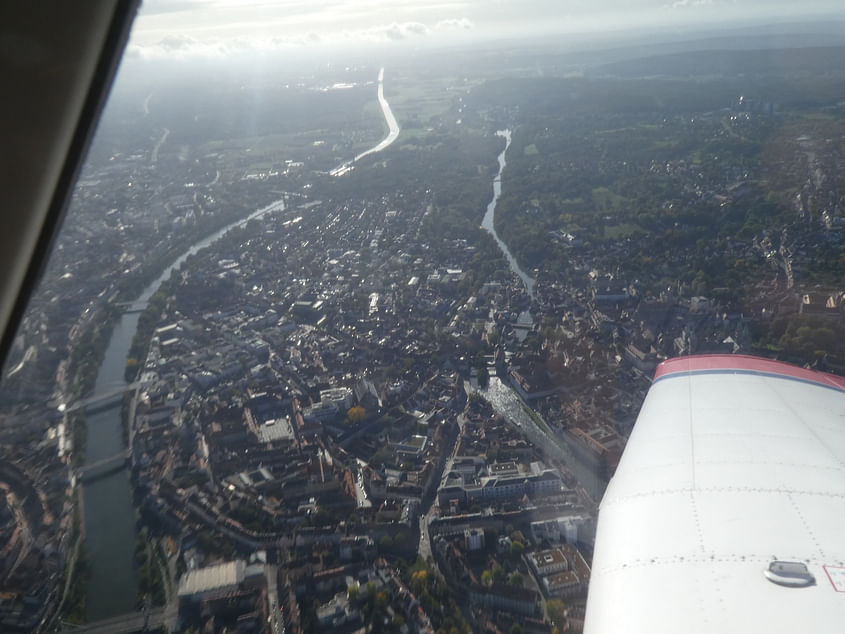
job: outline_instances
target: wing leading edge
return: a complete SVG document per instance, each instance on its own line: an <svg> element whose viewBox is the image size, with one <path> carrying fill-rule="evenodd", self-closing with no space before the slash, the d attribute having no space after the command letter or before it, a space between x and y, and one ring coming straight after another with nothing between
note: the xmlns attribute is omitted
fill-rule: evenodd
<svg viewBox="0 0 845 634"><path fill-rule="evenodd" d="M601 502L585 627L589 634L629 633L758 631L779 632L814 630L845 623L845 379L773 361L741 356L717 355L672 359L659 366L619 466Z"/></svg>

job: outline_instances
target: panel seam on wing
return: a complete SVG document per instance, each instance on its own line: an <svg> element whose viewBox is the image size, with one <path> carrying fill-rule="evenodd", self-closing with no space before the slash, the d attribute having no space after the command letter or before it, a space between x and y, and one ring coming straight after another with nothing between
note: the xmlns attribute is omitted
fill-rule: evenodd
<svg viewBox="0 0 845 634"><path fill-rule="evenodd" d="M696 491L690 491L690 500L692 512L692 516L694 523L698 539L701 552L705 553L706 551L704 543L704 539L699 516L698 509L696 502Z"/></svg>
<svg viewBox="0 0 845 634"><path fill-rule="evenodd" d="M810 525L806 520L797 503L792 494L788 494L787 497L793 508L797 516L801 522L808 536L809 536L819 553L823 560L826 556L825 552L815 535Z"/></svg>
<svg viewBox="0 0 845 634"><path fill-rule="evenodd" d="M689 424L688 429L689 433L691 469L691 478L692 490L696 490L696 467L695 444L694 415L693 417L693 404L692 381L688 375L687 379L688 397L688 414Z"/></svg>
<svg viewBox="0 0 845 634"><path fill-rule="evenodd" d="M776 396L778 402L792 414L793 418L801 424L813 437L823 451L833 458L835 462L844 467L845 464L839 455L832 451L828 445L822 439L817 432L791 404L782 396L780 392L772 387L766 379L761 382Z"/></svg>
<svg viewBox="0 0 845 634"><path fill-rule="evenodd" d="M727 555L720 555L712 554L708 556L700 556L673 555L667 557L655 556L644 559L637 559L618 563L611 566L598 566L593 568L593 574L600 573L613 573L628 570L653 566L704 564L709 565L726 563L731 564L738 563L742 564L753 563L767 566L772 560L772 555L747 554L739 555L735 554ZM821 559L802 557L791 554L791 558L798 559L812 566L823 566L831 564L828 559Z"/></svg>
<svg viewBox="0 0 845 634"><path fill-rule="evenodd" d="M736 493L789 494L835 498L845 498L845 491L839 492L778 488L761 488L736 486L737 487L711 487L695 489L698 493ZM642 498L681 494L692 492L692 488L686 488L653 490L637 493L631 493L608 499L603 499L601 503L602 510L608 506Z"/></svg>

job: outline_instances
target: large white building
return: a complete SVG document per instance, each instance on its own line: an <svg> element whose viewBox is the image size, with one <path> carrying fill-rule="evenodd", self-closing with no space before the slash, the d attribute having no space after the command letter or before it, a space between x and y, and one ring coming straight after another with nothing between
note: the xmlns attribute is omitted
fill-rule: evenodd
<svg viewBox="0 0 845 634"><path fill-rule="evenodd" d="M559 494L562 489L562 482L559 473L554 469L547 468L540 463L534 462L527 471L523 471L514 464L512 469L500 470L501 475L493 475L474 477L463 471L452 471L446 475L438 493L438 503L444 507L454 500L459 504L490 503L520 498L524 495L542 497ZM494 472L497 465L490 465L489 469Z"/></svg>
<svg viewBox="0 0 845 634"><path fill-rule="evenodd" d="M180 600L185 599L195 601L200 601L207 598L236 590L245 579L246 563L241 559L189 571L183 575L179 582L178 593Z"/></svg>
<svg viewBox="0 0 845 634"><path fill-rule="evenodd" d="M334 405L340 412L345 413L351 407L353 400L353 391L347 387L335 387L320 391L320 402L325 404Z"/></svg>

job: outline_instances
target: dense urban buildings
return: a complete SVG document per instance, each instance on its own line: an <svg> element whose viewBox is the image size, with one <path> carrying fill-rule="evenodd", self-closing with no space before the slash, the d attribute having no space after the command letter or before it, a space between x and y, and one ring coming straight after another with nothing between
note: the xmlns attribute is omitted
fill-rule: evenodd
<svg viewBox="0 0 845 634"><path fill-rule="evenodd" d="M513 47L506 61L480 62L472 52L384 66L368 63L290 70L285 77L231 78L203 71L176 84L142 75L117 86L47 270L17 336L0 398L0 631L54 631L63 624L204 631L564 632L582 629L599 500L618 463L655 369L665 358L694 353L756 353L835 371L845 371L845 323L842 93L819 75L841 76L840 58L784 45L794 63L784 69L735 45L726 69L722 52L640 59L634 48L624 63L611 48L588 62L549 51L537 74L535 48Z"/></svg>

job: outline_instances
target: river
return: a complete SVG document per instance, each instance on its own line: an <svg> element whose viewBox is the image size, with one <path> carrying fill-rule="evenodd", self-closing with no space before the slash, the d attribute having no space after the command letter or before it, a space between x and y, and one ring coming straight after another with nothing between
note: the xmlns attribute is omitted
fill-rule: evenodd
<svg viewBox="0 0 845 634"><path fill-rule="evenodd" d="M377 97L388 127L388 135L379 143L375 146L357 155L353 161L357 161L372 153L376 153L384 149L393 143L398 137L400 130L398 123L387 101L384 96L383 84L384 78L384 68L381 67L378 78L378 86Z"/></svg>
<svg viewBox="0 0 845 634"><path fill-rule="evenodd" d="M554 458L565 463L584 489L596 500L600 499L606 486L604 479L597 471L596 466L583 459L571 450L565 439L556 436L550 437L550 433L538 426L526 410L526 405L515 391L495 376L491 376L489 386L484 390L480 390L496 411L521 429L535 445L542 448ZM481 227L491 233L505 255L512 270L523 282L529 295L534 298L535 280L523 271L514 257L496 232L494 224L495 209L502 192L502 173L506 164L506 153L511 143L511 130L505 129L495 133L506 140L505 147L498 156L499 170L493 182L494 195L488 206ZM530 328L534 322L528 310L519 315L518 323L520 327L521 339L525 337L525 327Z"/></svg>
<svg viewBox="0 0 845 634"><path fill-rule="evenodd" d="M330 171L330 175L335 176L341 176L351 171L354 163L371 154L379 152L391 145L398 138L400 131L400 127L387 101L384 96L383 84L384 78L384 68L381 67L378 77L378 82L377 97L386 122L388 126L388 135L376 145L355 156L352 160L344 162L334 169Z"/></svg>
<svg viewBox="0 0 845 634"><path fill-rule="evenodd" d="M134 561L134 548L136 537L135 516L128 470L123 470L82 485L84 500L85 545L89 574L87 596L86 619L90 622L126 613L135 609L135 595L138 582ZM125 385L124 372L132 339L137 329L139 313L125 313L114 328L96 379L94 394L106 392ZM124 450L125 446L120 405L89 415L87 421L87 447L85 463L90 464ZM277 200L245 217L224 227L193 245L163 271L133 302L133 309L143 308L162 283L191 255L216 241L229 230L265 214L285 209L285 200Z"/></svg>
<svg viewBox="0 0 845 634"><path fill-rule="evenodd" d="M495 210L502 191L502 174L506 164L506 153L511 143L512 134L509 129L496 131L497 136L505 138L506 146L498 156L499 171L493 181L493 197L488 206L480 226L492 235L506 257L511 269L521 278L530 296L534 297L535 280L522 270L517 261L504 242L497 233L494 224Z"/></svg>

